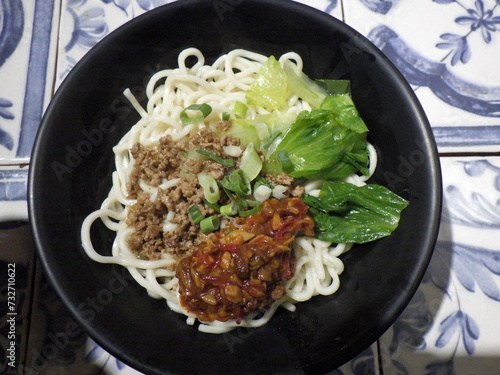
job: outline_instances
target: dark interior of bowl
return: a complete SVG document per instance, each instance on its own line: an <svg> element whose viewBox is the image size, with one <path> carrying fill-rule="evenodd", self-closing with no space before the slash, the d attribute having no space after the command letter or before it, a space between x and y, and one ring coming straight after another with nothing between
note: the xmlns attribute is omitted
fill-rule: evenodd
<svg viewBox="0 0 500 375"><path fill-rule="evenodd" d="M85 56L60 87L42 122L31 161L29 206L34 235L42 264L55 289L79 322L94 339L113 355L143 372L151 374L216 374L325 373L343 364L368 347L391 325L413 295L427 266L437 234L441 200L439 164L429 125L412 91L386 58L367 40L342 23L323 13L290 1L245 0L229 7L217 7L218 2L184 0L160 8L134 20L109 36ZM176 66L178 52L190 46L200 48L209 62L235 48L245 48L265 54L278 56L288 51L296 51L303 56L306 73L312 77L351 79L355 103L370 129L370 140L379 152L379 166L372 181L387 186L410 201L394 234L380 241L356 247L344 255L345 271L341 276L341 289L333 296L316 298L298 305L295 312L280 310L266 326L255 329L238 329L222 335L204 334L185 324L184 317L170 311L163 301L152 299L120 267L92 262L84 253L80 244L80 227L85 216L99 207L109 191L114 164L112 148L139 118L123 98L122 91L128 87L144 102L144 87L151 74L159 69ZM102 254L109 254L114 234L97 225L92 229L96 246Z"/></svg>

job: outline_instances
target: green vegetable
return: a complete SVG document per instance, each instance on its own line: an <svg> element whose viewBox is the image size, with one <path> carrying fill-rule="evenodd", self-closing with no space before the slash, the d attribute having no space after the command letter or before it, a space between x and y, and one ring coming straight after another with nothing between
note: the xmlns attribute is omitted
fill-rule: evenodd
<svg viewBox="0 0 500 375"><path fill-rule="evenodd" d="M342 94L338 95L328 95L321 104L319 108L329 110L335 113L337 121L344 126L358 133L368 132L368 129L358 112L352 99L348 94Z"/></svg>
<svg viewBox="0 0 500 375"><path fill-rule="evenodd" d="M270 135L269 139L268 139L260 145L264 149L268 149L275 140L282 135L282 132L280 131L275 131L274 133Z"/></svg>
<svg viewBox="0 0 500 375"><path fill-rule="evenodd" d="M201 222L204 218L204 216L201 211L198 205L193 205L189 207L188 212L190 217L193 222L193 223L197 224Z"/></svg>
<svg viewBox="0 0 500 375"><path fill-rule="evenodd" d="M234 114L236 118L245 118L248 108L245 104L239 101L236 101L233 110L233 114Z"/></svg>
<svg viewBox="0 0 500 375"><path fill-rule="evenodd" d="M204 120L205 118L209 116L212 111L212 107L210 105L206 104L193 104L184 109L180 114L180 119L183 124L186 125ZM201 112L201 114L197 116L191 117L190 118L186 111L197 111Z"/></svg>
<svg viewBox="0 0 500 375"><path fill-rule="evenodd" d="M210 152L204 150L198 149L196 152L213 160L222 165L226 167L232 167L235 165L235 161L232 159L225 159L218 156Z"/></svg>
<svg viewBox="0 0 500 375"><path fill-rule="evenodd" d="M251 187L250 182L248 178L244 172L240 169L236 169L222 179L221 184L229 197L230 198L234 195L230 192L233 192L238 198L243 198L251 193Z"/></svg>
<svg viewBox="0 0 500 375"><path fill-rule="evenodd" d="M220 212L222 215L229 216L233 216L237 214L238 213L238 209L237 205L232 202L232 203L225 205L220 207Z"/></svg>
<svg viewBox="0 0 500 375"><path fill-rule="evenodd" d="M335 96L325 98L323 108L311 110L310 112L304 111L299 114L275 149L268 158L264 167L265 172L277 174L280 170L295 178L302 177L310 179L318 178L325 179L341 179L358 172L368 174L369 155L366 142L367 129L362 120L353 118L354 112L342 95L339 99ZM344 110L339 113L332 111L335 106Z"/></svg>
<svg viewBox="0 0 500 375"><path fill-rule="evenodd" d="M255 214L259 212L261 208L261 202L256 202L254 207L250 209L246 210L240 210L239 212L239 216L242 217L247 217ZM254 203L250 202L250 205Z"/></svg>
<svg viewBox="0 0 500 375"><path fill-rule="evenodd" d="M330 79L316 79L315 82L330 94L347 94L351 95L351 84L350 80Z"/></svg>
<svg viewBox="0 0 500 375"><path fill-rule="evenodd" d="M246 148L241 157L240 165L240 169L245 173L249 181L253 181L259 174L262 168L263 163L260 157L252 143L249 143Z"/></svg>
<svg viewBox="0 0 500 375"><path fill-rule="evenodd" d="M211 208L215 211L219 213L220 213L220 207L218 203L212 203L206 200L206 198L204 198L204 204Z"/></svg>
<svg viewBox="0 0 500 375"><path fill-rule="evenodd" d="M204 197L208 202L213 203L217 203L220 197L220 192L219 187L216 181L211 175L207 173L202 172L197 175L199 184L201 185L204 191Z"/></svg>
<svg viewBox="0 0 500 375"><path fill-rule="evenodd" d="M214 215L204 219L200 222L200 229L202 233L207 234L208 234L218 229L220 224L220 220L218 216Z"/></svg>
<svg viewBox="0 0 500 375"><path fill-rule="evenodd" d="M230 114L229 112L226 112L222 113L222 120L224 121L228 121L230 118Z"/></svg>
<svg viewBox="0 0 500 375"><path fill-rule="evenodd" d="M399 224L401 211L408 205L408 201L398 196L383 186L371 184L359 187L349 183L337 181L326 181L322 186L318 198L307 194L303 200L309 207L316 225L316 238L336 243L363 243L375 240L390 235Z"/></svg>
<svg viewBox="0 0 500 375"><path fill-rule="evenodd" d="M261 106L268 109L278 109L286 107L287 89L287 76L283 70L280 63L271 55L266 61L260 69L256 78L247 91L246 96L247 104Z"/></svg>
<svg viewBox="0 0 500 375"><path fill-rule="evenodd" d="M301 71L297 70L295 65L291 61L286 61L284 64L283 69L286 75L288 84L291 89L297 96L306 101L314 108L319 108L322 102L327 95L326 91Z"/></svg>
<svg viewBox="0 0 500 375"><path fill-rule="evenodd" d="M258 135L254 120L240 119L233 119L231 125L231 126L225 134L229 135L240 140L240 145L244 146L248 145L251 141L254 145L260 145L260 139Z"/></svg>
<svg viewBox="0 0 500 375"><path fill-rule="evenodd" d="M266 186L271 189L273 188L273 186L266 178L259 176L258 175L254 182L253 191L254 192L256 191L258 187L263 185Z"/></svg>

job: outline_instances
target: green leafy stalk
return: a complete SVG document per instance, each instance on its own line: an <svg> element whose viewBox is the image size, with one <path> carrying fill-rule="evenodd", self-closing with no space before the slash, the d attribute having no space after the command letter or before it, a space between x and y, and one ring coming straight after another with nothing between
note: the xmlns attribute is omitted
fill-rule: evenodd
<svg viewBox="0 0 500 375"><path fill-rule="evenodd" d="M246 100L248 104L260 106L270 109L279 109L286 106L287 82L287 77L280 63L271 55L266 61L260 69L257 77L246 92Z"/></svg>
<svg viewBox="0 0 500 375"><path fill-rule="evenodd" d="M263 170L270 173L277 173L280 169L294 178L303 177L311 179L317 178L328 179L341 179L358 172L368 174L369 155L366 142L367 129L358 114L348 96L340 95L326 97L320 109L311 110L310 112L304 111L299 114L269 158Z"/></svg>
<svg viewBox="0 0 500 375"><path fill-rule="evenodd" d="M399 224L400 216L403 209L410 203L383 186L371 184L359 187L349 183L337 181L326 181L323 185L317 198L308 194L304 198L304 202L310 207L310 211L316 224L316 237L322 240L337 243L363 243L373 241L391 234Z"/></svg>

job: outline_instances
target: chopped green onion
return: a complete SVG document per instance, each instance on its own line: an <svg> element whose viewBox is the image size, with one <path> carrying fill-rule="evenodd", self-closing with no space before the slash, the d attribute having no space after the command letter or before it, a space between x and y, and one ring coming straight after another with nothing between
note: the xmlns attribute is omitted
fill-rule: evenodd
<svg viewBox="0 0 500 375"><path fill-rule="evenodd" d="M261 208L261 204L259 201L258 204L254 207L251 209L244 211L240 211L239 214L240 217L246 217L250 216L259 212Z"/></svg>
<svg viewBox="0 0 500 375"><path fill-rule="evenodd" d="M276 131L272 133L268 140L262 143L261 144L261 148L266 149L270 147L271 145L282 133L281 131Z"/></svg>
<svg viewBox="0 0 500 375"><path fill-rule="evenodd" d="M239 101L236 101L233 110L233 114L234 112L235 117L240 118L245 118L248 108L245 104Z"/></svg>
<svg viewBox="0 0 500 375"><path fill-rule="evenodd" d="M197 175L199 184L201 185L204 191L204 196L207 201L211 203L217 203L220 197L220 191L217 183L213 177L210 174L202 172Z"/></svg>
<svg viewBox="0 0 500 375"><path fill-rule="evenodd" d="M193 223L197 224L201 222L204 218L204 216L201 211L198 205L192 205L188 210L189 215Z"/></svg>
<svg viewBox="0 0 500 375"><path fill-rule="evenodd" d="M210 105L206 104L193 104L184 109L180 114L180 117L181 121L184 125L188 125L192 123L204 120L212 112L212 108ZM193 117L189 117L189 116L186 111L197 111L201 112L201 115Z"/></svg>
<svg viewBox="0 0 500 375"><path fill-rule="evenodd" d="M218 216L214 215L204 219L200 222L200 229L202 233L207 234L208 234L218 229L220 224L220 220Z"/></svg>
<svg viewBox="0 0 500 375"><path fill-rule="evenodd" d="M222 185L225 189L235 193L240 198L245 196L251 193L251 189L250 182L248 178L244 172L240 169L235 169L231 174L223 178L221 182Z"/></svg>
<svg viewBox="0 0 500 375"><path fill-rule="evenodd" d="M262 168L263 163L255 148L252 143L249 143L246 148L242 155L240 165L240 169L245 173L249 180L249 181L253 181L259 174Z"/></svg>
<svg viewBox="0 0 500 375"><path fill-rule="evenodd" d="M238 212L238 208L236 204L232 203L225 205L220 207L220 212L222 215L229 216L233 216L237 214Z"/></svg>
<svg viewBox="0 0 500 375"><path fill-rule="evenodd" d="M218 156L210 152L204 150L198 149L200 150L196 150L196 152L213 160L222 165L226 167L232 167L235 165L235 161L232 159L225 159Z"/></svg>
<svg viewBox="0 0 500 375"><path fill-rule="evenodd" d="M270 197L273 191L273 189L265 185L260 185L255 189L254 190L253 195L256 200L262 202Z"/></svg>
<svg viewBox="0 0 500 375"><path fill-rule="evenodd" d="M230 118L230 114L229 112L226 112L222 113L222 120L224 121L228 121Z"/></svg>
<svg viewBox="0 0 500 375"><path fill-rule="evenodd" d="M254 193L259 187L263 185L271 189L271 190L273 189L273 185L265 178L261 176L257 176L254 183L253 189Z"/></svg>
<svg viewBox="0 0 500 375"><path fill-rule="evenodd" d="M204 200L205 205L206 205L211 208L215 211L219 213L220 213L220 208L219 204L215 203L208 202L205 197Z"/></svg>
<svg viewBox="0 0 500 375"><path fill-rule="evenodd" d="M265 141L269 139L271 134L270 134L268 126L264 123L258 123L255 125L256 131L258 136L261 141Z"/></svg>

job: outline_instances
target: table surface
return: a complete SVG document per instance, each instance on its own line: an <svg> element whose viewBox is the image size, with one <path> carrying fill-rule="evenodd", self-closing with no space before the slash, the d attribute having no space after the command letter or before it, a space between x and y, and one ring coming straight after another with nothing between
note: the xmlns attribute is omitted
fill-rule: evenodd
<svg viewBox="0 0 500 375"><path fill-rule="evenodd" d="M500 307L500 0L302 0L302 2L339 18L366 36L388 55L409 81L422 104L431 123L439 150L443 176L444 205L439 236L430 266L417 293L394 325L374 344L359 356L330 374L498 374L500 366L500 326L496 322ZM24 374L137 374L139 373L112 357L79 330L68 336L64 330L72 320L46 281L35 255L27 217L26 190L30 151L40 119L53 93L77 61L98 41L120 25L146 11L173 1L159 0L0 0L0 258L1 272L0 373ZM9 272L15 267L16 298L15 341L14 359L9 358L9 317L7 313L7 287ZM229 10L240 3L234 0L213 0Z"/></svg>

